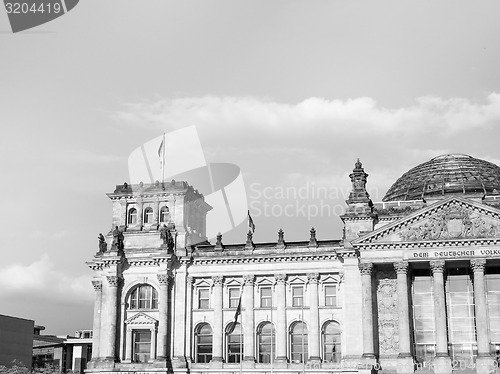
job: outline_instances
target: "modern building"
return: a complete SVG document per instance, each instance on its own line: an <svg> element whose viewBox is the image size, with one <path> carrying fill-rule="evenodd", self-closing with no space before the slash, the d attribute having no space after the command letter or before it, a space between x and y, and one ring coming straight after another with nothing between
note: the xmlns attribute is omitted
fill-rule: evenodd
<svg viewBox="0 0 500 374"><path fill-rule="evenodd" d="M0 315L0 366L10 367L14 361L25 365L29 365L31 361L31 356L34 327L34 321L5 315Z"/></svg>
<svg viewBox="0 0 500 374"><path fill-rule="evenodd" d="M86 368L87 362L92 358L92 330L80 330L76 331L75 336L63 335L65 336L45 335L40 333L46 327L37 325L35 328L35 333L31 340L32 344L32 368L41 368L51 366L63 373L69 371L82 373Z"/></svg>
<svg viewBox="0 0 500 374"><path fill-rule="evenodd" d="M410 170L395 182L380 203L372 202L366 190L367 175L358 159L350 176L352 187L342 219L344 226L343 237L333 240L318 240L314 228L305 241L288 242L280 229L274 243L254 243L251 230L244 244L224 244L220 234L214 244L205 239L206 214L210 209L201 195L185 182L120 185L109 196L113 204L112 231L101 240L100 250L88 264L93 271L95 295L93 357L86 372L197 373L280 373L367 372L373 369L405 374L420 370L449 374L458 368L484 374L492 370L500 353L500 169L494 164L465 155L454 154L437 157Z"/></svg>

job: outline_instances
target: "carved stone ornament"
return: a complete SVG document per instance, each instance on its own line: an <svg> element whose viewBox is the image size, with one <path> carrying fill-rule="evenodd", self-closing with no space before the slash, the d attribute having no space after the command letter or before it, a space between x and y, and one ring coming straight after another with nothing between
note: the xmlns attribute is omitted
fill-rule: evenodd
<svg viewBox="0 0 500 374"><path fill-rule="evenodd" d="M394 268L397 274L407 274L409 266L408 262L397 262L395 263L394 264Z"/></svg>
<svg viewBox="0 0 500 374"><path fill-rule="evenodd" d="M361 275L371 275L373 268L373 264L371 263L359 263L358 265Z"/></svg>
<svg viewBox="0 0 500 374"><path fill-rule="evenodd" d="M434 261L430 261L430 267L433 274L436 273L443 273L445 264L445 261L443 260L436 260Z"/></svg>
<svg viewBox="0 0 500 374"><path fill-rule="evenodd" d="M169 274L157 274L157 278L160 285L161 286L168 286L172 278L171 277Z"/></svg>
<svg viewBox="0 0 500 374"><path fill-rule="evenodd" d="M247 285L254 285L255 277L254 275L244 275L243 278L244 284Z"/></svg>
<svg viewBox="0 0 500 374"><path fill-rule="evenodd" d="M122 279L117 276L108 276L106 277L110 287L118 287L120 283L121 280Z"/></svg>
<svg viewBox="0 0 500 374"><path fill-rule="evenodd" d="M377 274L377 300L379 340L380 354L397 354L399 351L399 333L398 310L397 283L393 272L383 272Z"/></svg>
<svg viewBox="0 0 500 374"><path fill-rule="evenodd" d="M469 238L480 238L500 236L500 226L496 221L489 217L482 215L468 207L461 206L457 204L453 204L444 208L436 214L416 225L408 227L398 235L405 241L428 240L435 240Z"/></svg>
<svg viewBox="0 0 500 374"><path fill-rule="evenodd" d="M486 259L473 259L475 260L471 260L470 263L472 269L474 273L477 272L482 272L484 273L486 263Z"/></svg>
<svg viewBox="0 0 500 374"><path fill-rule="evenodd" d="M224 281L224 277L222 276L212 276L212 281L214 286L222 286Z"/></svg>
<svg viewBox="0 0 500 374"><path fill-rule="evenodd" d="M308 282L312 284L318 284L319 278L319 274L317 273L308 273L307 276Z"/></svg>
<svg viewBox="0 0 500 374"><path fill-rule="evenodd" d="M92 280L92 284L96 292L97 291L101 291L102 289L102 281L98 280Z"/></svg>
<svg viewBox="0 0 500 374"><path fill-rule="evenodd" d="M274 277L277 284L285 284L287 276L285 275L287 274L275 274Z"/></svg>

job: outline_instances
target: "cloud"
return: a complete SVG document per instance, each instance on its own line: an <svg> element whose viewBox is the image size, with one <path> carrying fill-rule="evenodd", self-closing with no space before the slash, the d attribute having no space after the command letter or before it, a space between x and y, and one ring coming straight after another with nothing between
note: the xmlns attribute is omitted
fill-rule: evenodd
<svg viewBox="0 0 500 374"><path fill-rule="evenodd" d="M66 304L85 304L93 301L93 292L90 282L92 277L88 276L76 276L68 275L54 269L53 263L48 255L44 254L41 258L28 265L14 264L8 266L0 270L0 297L8 299L28 299L43 300L44 303L56 302Z"/></svg>
<svg viewBox="0 0 500 374"><path fill-rule="evenodd" d="M122 161L122 157L116 156L118 155L96 153L86 149L72 149L53 153L49 156L56 161L63 163L72 164L76 163L81 164L103 164L115 163L119 161Z"/></svg>
<svg viewBox="0 0 500 374"><path fill-rule="evenodd" d="M379 104L371 97L362 97L345 100L329 100L324 98L312 97L294 104L253 97L218 97L214 96L175 98L163 98L126 105L124 110L114 115L115 120L125 125L157 129L158 133L195 125L199 133L206 158L209 162L232 162L241 166L245 175L272 183L287 183L283 176L290 175L289 183L299 183L300 179L309 180L330 180L332 184L345 184L356 159L360 157L370 177L369 186L380 191L375 198L380 199L393 182L407 170L438 155L448 153L467 153L480 158L499 159L494 142L500 131L494 124L500 123L500 94L492 93L477 102L464 98L445 98L433 96L424 96L416 99L412 105L398 108L389 108Z"/></svg>

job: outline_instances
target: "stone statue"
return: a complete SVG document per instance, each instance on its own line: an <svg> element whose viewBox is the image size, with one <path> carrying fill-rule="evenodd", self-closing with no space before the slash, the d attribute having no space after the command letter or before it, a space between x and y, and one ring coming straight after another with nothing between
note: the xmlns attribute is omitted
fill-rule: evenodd
<svg viewBox="0 0 500 374"><path fill-rule="evenodd" d="M106 242L104 237L102 233L99 233L98 240L99 238L99 253L103 253L106 252L107 248L107 242Z"/></svg>
<svg viewBox="0 0 500 374"><path fill-rule="evenodd" d="M163 224L160 229L160 238L162 239L162 243L163 245L167 245L169 249L172 249L174 243L171 231L170 230L170 223L168 228L165 224Z"/></svg>
<svg viewBox="0 0 500 374"><path fill-rule="evenodd" d="M112 247L113 245L116 249L117 250L123 250L123 245L124 237L122 232L117 225L113 231L113 238Z"/></svg>

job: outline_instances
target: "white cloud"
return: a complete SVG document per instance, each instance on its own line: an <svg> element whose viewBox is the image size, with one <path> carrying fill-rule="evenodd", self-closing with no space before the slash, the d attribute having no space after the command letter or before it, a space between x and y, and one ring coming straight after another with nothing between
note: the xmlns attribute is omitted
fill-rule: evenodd
<svg viewBox="0 0 500 374"><path fill-rule="evenodd" d="M0 270L0 297L5 298L24 298L41 300L42 299L46 302L56 302L66 304L80 304L87 303L92 300L93 290L90 283L92 276L71 276L54 269L53 263L48 255L44 254L41 258L28 265L14 264L8 266Z"/></svg>
<svg viewBox="0 0 500 374"><path fill-rule="evenodd" d="M312 97L295 104L290 104L252 97L217 97L213 96L166 99L131 104L123 111L115 115L115 119L123 124L155 128L159 133L193 125L197 127L207 161L212 162L232 162L238 164L250 178L268 183L295 184L330 179L332 185L345 185L357 157L361 159L366 170L370 174L369 187L378 191L377 195L380 200L392 183L407 170L438 155L446 153L466 153L478 158L499 159L494 142L500 131L494 124L500 122L500 94L492 93L478 103L464 98L446 98L427 96L416 99L414 105L398 108L384 107L368 96L346 100L334 100Z"/></svg>

